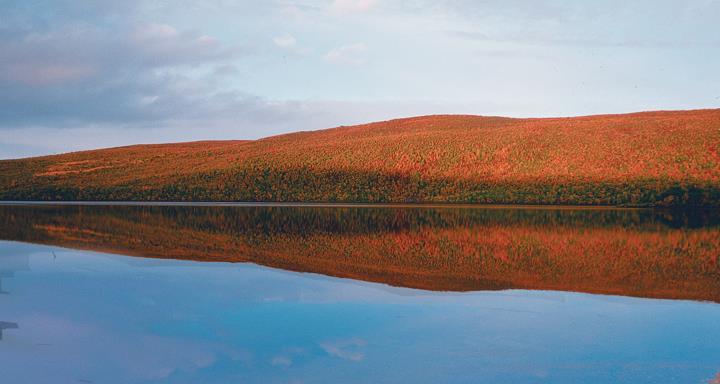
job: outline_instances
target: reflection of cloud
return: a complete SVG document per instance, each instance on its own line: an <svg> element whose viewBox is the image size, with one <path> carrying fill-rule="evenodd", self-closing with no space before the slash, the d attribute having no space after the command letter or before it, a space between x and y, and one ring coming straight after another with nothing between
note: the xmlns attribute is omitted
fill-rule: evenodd
<svg viewBox="0 0 720 384"><path fill-rule="evenodd" d="M254 360L254 355L252 351L244 349L230 348L225 346L222 349L229 359L235 362L239 362L245 364L251 364Z"/></svg>
<svg viewBox="0 0 720 384"><path fill-rule="evenodd" d="M210 353L206 353L204 354L199 354L191 358L190 360L195 366L199 368L203 368L208 367L212 365L216 362L216 356Z"/></svg>
<svg viewBox="0 0 720 384"><path fill-rule="evenodd" d="M274 366L285 368L294 364L294 357L298 356L302 357L306 352L303 348L297 347L284 347L278 355L274 356L270 363Z"/></svg>
<svg viewBox="0 0 720 384"><path fill-rule="evenodd" d="M122 362L124 368L123 375L118 380L122 382L131 382L153 380L162 380L177 374L187 375L213 366L218 361L218 356L206 342L149 334L138 334L124 332L125 327L133 328L132 321L115 326L103 323L92 323L78 322L68 318L48 315L37 315L18 319L25 330L23 337L28 343L55 346L62 346L62 348L47 348L44 353L50 365L72 365L77 361L84 361L95 366L100 359L105 359ZM39 378L44 376L46 372L27 372L28 375L40 375L34 380L26 380L26 382L47 382ZM224 355L236 362L236 358L228 350ZM238 358L242 361L243 356L238 352ZM83 377L95 381L94 377Z"/></svg>
<svg viewBox="0 0 720 384"><path fill-rule="evenodd" d="M156 379L154 380L165 379L167 378L177 370L171 367L150 367L146 372L146 377L150 379Z"/></svg>
<svg viewBox="0 0 720 384"><path fill-rule="evenodd" d="M197 343L191 340L185 340L154 335L145 335L138 339L132 340L128 343L118 343L114 352L120 355L132 350L137 343L146 347L142 354L126 359L127 369L134 377L146 379L157 380L165 379L175 374L187 374L213 366L218 361L215 353L206 349L204 343Z"/></svg>
<svg viewBox="0 0 720 384"><path fill-rule="evenodd" d="M363 360L365 356L363 352L358 350L368 344L364 339L355 338L343 340L329 341L320 343L321 348L326 351L329 355L348 360L355 361L359 361Z"/></svg>
<svg viewBox="0 0 720 384"><path fill-rule="evenodd" d="M40 342L42 344L61 344L70 340L82 340L91 339L98 336L100 330L92 324L77 322L68 318L47 314L37 314L28 317L24 317L17 319L29 333L28 337Z"/></svg>
<svg viewBox="0 0 720 384"><path fill-rule="evenodd" d="M279 355L281 356L276 356L272 359L271 364L274 366L281 366L286 367L292 365L293 362L291 358L290 358L286 356Z"/></svg>

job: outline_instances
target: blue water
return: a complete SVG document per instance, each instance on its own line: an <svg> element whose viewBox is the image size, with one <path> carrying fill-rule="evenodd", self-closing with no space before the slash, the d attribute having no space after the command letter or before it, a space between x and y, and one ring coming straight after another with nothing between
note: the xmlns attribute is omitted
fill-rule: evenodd
<svg viewBox="0 0 720 384"><path fill-rule="evenodd" d="M709 383L720 371L720 304L701 302L631 298L562 292L517 290L465 293L429 292L311 274L282 271L249 264L213 263L139 258L12 242L0 242L0 323L3 329L0 344L0 383L522 383Z"/></svg>

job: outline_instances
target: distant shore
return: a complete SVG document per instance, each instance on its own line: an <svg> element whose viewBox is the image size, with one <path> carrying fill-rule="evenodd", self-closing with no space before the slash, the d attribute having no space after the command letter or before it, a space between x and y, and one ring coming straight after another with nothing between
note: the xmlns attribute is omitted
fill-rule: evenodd
<svg viewBox="0 0 720 384"><path fill-rule="evenodd" d="M340 203L310 202L200 202L178 201L4 201L0 200L0 205L42 205L55 206L59 205L76 206L166 206L239 207L297 207L340 208L440 208L495 209L551 209L574 210L628 210L657 209L657 207L635 207L588 205L515 204L474 204L460 203L456 204L448 203Z"/></svg>

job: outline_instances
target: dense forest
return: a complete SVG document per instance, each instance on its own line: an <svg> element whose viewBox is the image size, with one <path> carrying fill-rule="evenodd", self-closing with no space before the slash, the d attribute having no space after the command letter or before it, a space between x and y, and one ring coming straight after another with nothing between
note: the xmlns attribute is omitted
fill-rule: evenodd
<svg viewBox="0 0 720 384"><path fill-rule="evenodd" d="M524 119L471 116L428 116L308 132L301 132L252 141L225 141L131 146L25 159L0 161L0 200L110 200L159 201L408 202L654 206L720 206L720 109L564 118Z"/></svg>

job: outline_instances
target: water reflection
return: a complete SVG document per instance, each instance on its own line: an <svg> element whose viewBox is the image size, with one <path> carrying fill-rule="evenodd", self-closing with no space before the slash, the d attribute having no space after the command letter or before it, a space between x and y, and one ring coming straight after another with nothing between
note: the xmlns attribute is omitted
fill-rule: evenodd
<svg viewBox="0 0 720 384"><path fill-rule="evenodd" d="M3 331L7 329L18 329L18 324L16 323L0 321L0 340L4 339L3 338Z"/></svg>
<svg viewBox="0 0 720 384"><path fill-rule="evenodd" d="M11 253L7 254L0 249L0 295L7 295L11 293L3 289L3 279L6 278L14 277L16 272L23 271L30 271L29 264L29 256L24 253ZM4 330L18 329L19 327L16 322L0 321L0 341L3 341ZM0 301L0 310L2 307L2 301Z"/></svg>
<svg viewBox="0 0 720 384"><path fill-rule="evenodd" d="M658 300L550 291L515 290L459 293L432 292L267 268L250 264L212 263L142 258L0 241L0 254L27 255L33 272L16 274L12 282L12 294L1 298L0 314L21 324L22 332L6 331L7 336L0 344L0 381L11 383L283 383L302 382L323 383L547 383L707 383L717 374L720 354L719 304L680 300Z"/></svg>
<svg viewBox="0 0 720 384"><path fill-rule="evenodd" d="M642 210L408 208L249 207L175 206L0 206L0 236L4 239L149 257L215 261L247 261L278 268L384 283L397 286L450 291L492 290L515 288L564 290L648 297L720 301L720 215L714 211L679 212Z"/></svg>
<svg viewBox="0 0 720 384"><path fill-rule="evenodd" d="M27 254L0 254L0 294L10 294L3 289L3 279L14 277L16 272L23 271L30 271L29 264L29 259Z"/></svg>

